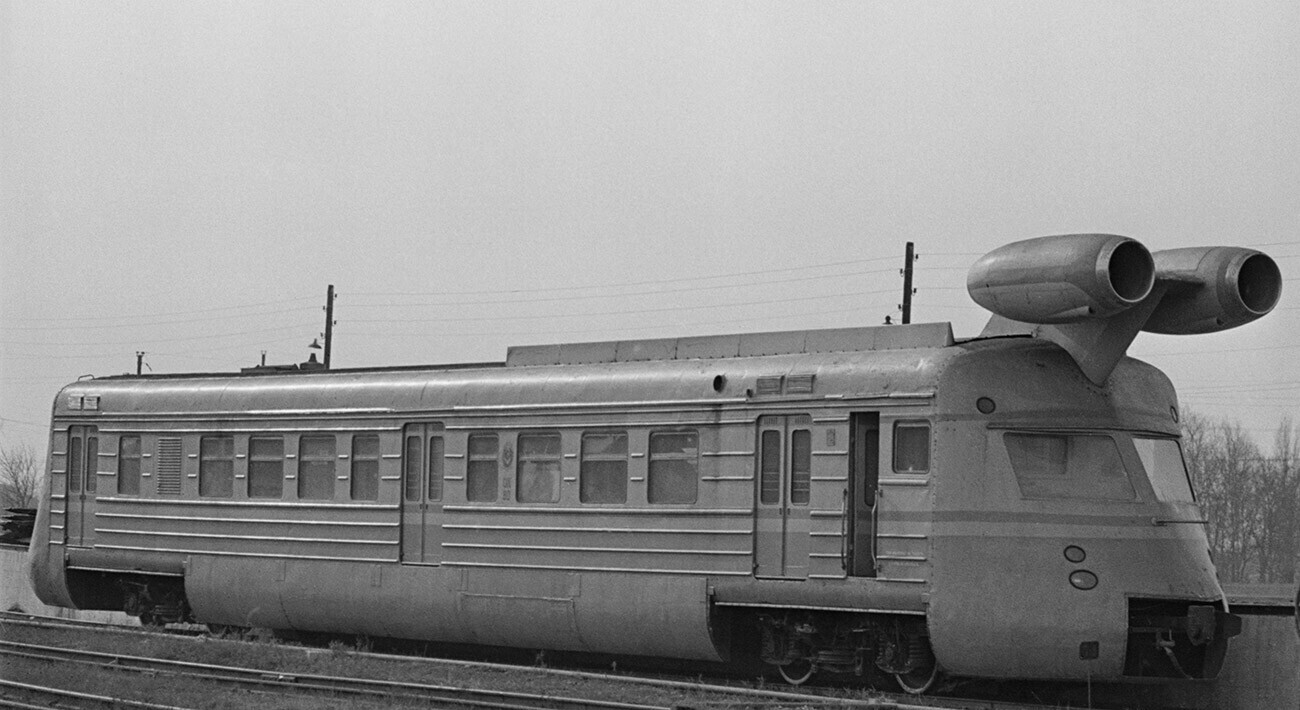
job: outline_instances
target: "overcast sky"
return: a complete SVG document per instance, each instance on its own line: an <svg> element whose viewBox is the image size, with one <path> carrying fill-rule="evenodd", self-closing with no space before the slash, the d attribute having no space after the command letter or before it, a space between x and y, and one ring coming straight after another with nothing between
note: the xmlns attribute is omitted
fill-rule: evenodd
<svg viewBox="0 0 1300 710"><path fill-rule="evenodd" d="M300 362L323 327L326 286L336 286L335 367L501 360L508 345L878 324L899 305L904 244L913 240L918 252L914 321L952 321L958 336L975 336L988 316L964 293L965 270L980 254L1009 241L1049 234L1107 231L1136 237L1152 249L1218 244L1258 247L1278 258L1287 287L1277 311L1259 322L1213 336L1140 336L1129 352L1166 370L1192 409L1241 421L1265 446L1300 392L1300 322L1292 274L1300 264L1300 2L949 2L804 3L592 2L540 3L109 2L53 3L0 0L0 443L29 443L44 454L52 398L78 376L133 373L139 350L153 372L232 371L259 361Z"/></svg>

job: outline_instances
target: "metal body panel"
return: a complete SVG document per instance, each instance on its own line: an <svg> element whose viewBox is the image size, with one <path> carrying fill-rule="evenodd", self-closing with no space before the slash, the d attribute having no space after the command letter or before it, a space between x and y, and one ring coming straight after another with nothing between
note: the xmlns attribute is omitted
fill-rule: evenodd
<svg viewBox="0 0 1300 710"><path fill-rule="evenodd" d="M463 569L417 565L354 564L324 561L264 560L194 555L187 564L186 593L198 617L212 623L435 640L457 643L660 656L715 661L723 659L710 636L706 580L675 577L525 570ZM245 581L232 589L231 578Z"/></svg>
<svg viewBox="0 0 1300 710"><path fill-rule="evenodd" d="M1195 504L1159 503L1145 477L1134 477L1134 500L1034 499L1022 494L1002 443L1003 431L1145 432L1176 437L1177 400L1167 379L1155 369L1133 360L1123 360L1105 387L1091 384L1060 349L1029 340L1010 348L993 341L968 344L973 356L955 361L939 384L938 406L948 416L936 437L937 467L952 474L933 478L933 581L929 609L930 642L941 665L954 674L988 676L1013 668L1023 678L1119 678L1124 670L1130 598L1176 599L1215 604L1224 598L1208 556L1208 543L1201 525L1157 526L1154 519L1197 520ZM1077 569L1092 572L1101 580L1094 590L1072 588L1068 576ZM1069 545L1086 551L1086 560L1074 564L1063 553ZM1081 643L1097 643L1097 659L1081 659ZM975 405L982 396L997 404L993 413L982 414Z"/></svg>

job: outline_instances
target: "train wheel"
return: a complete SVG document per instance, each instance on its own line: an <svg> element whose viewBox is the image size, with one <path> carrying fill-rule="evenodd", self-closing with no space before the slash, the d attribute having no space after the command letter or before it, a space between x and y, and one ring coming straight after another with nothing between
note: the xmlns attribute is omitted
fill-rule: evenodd
<svg viewBox="0 0 1300 710"><path fill-rule="evenodd" d="M777 668L783 679L788 683L796 686L801 685L809 680L815 674L815 667L812 662L806 659L802 659L783 665L779 665Z"/></svg>
<svg viewBox="0 0 1300 710"><path fill-rule="evenodd" d="M932 654L927 654L927 659L924 663L908 672L894 674L894 678L902 690L906 693L916 695L928 692L936 686L940 677L940 670Z"/></svg>

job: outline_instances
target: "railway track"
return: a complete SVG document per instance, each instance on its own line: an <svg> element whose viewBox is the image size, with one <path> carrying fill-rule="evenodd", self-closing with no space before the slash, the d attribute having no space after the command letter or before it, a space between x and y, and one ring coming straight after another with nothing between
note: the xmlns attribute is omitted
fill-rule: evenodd
<svg viewBox="0 0 1300 710"><path fill-rule="evenodd" d="M236 688L251 692L299 696L307 695L465 708L507 708L521 710L649 710L663 708L769 707L868 708L879 710L931 710L936 707L969 710L1039 710L1047 706L1008 702L951 698L918 698L885 694L869 699L835 697L833 688L821 692L793 692L748 686L707 684L694 680L655 678L450 659L440 659L347 651L354 656L411 663L441 664L451 667L497 670L506 673L528 673L612 683L649 690L676 690L691 695L691 701L656 705L569 697L548 693L530 693L471 688L462 685L414 683L209 664L0 640L0 656L139 674L160 675ZM0 612L0 625L90 630L143 636L161 633L157 628L131 627L10 612ZM59 707L105 707L105 703L120 702L119 707L168 708L172 707L71 692L59 701ZM34 689L20 690L0 684L0 707L29 707L21 704L6 704L12 696L37 693ZM197 627L168 628L163 634L195 636L202 634ZM303 649L306 654L335 653L318 649ZM50 707L49 702L31 707ZM47 687L46 693L61 692Z"/></svg>

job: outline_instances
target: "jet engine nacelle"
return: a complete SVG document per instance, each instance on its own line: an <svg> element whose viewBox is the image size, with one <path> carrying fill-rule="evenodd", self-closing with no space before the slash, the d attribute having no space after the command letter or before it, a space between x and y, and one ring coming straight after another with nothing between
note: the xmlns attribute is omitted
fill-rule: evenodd
<svg viewBox="0 0 1300 710"><path fill-rule="evenodd" d="M1169 288L1142 328L1146 331L1164 334L1200 334L1220 331L1248 323L1270 312L1279 300L1282 280L1279 268L1272 258L1255 250L1231 247L1197 247L1161 251L1154 254L1157 279Z"/></svg>
<svg viewBox="0 0 1300 710"><path fill-rule="evenodd" d="M1014 321L1038 324L1060 324L1107 317L1128 309L1145 300L1152 291L1156 271L1152 255L1141 243L1123 236L1099 234L1042 237L1008 244L990 252L977 261L968 273L968 291L975 301L993 313Z"/></svg>

